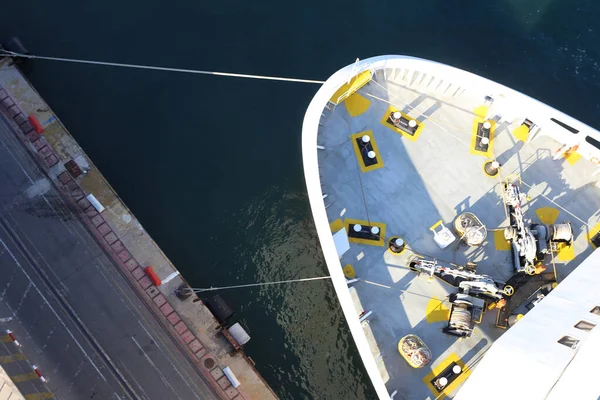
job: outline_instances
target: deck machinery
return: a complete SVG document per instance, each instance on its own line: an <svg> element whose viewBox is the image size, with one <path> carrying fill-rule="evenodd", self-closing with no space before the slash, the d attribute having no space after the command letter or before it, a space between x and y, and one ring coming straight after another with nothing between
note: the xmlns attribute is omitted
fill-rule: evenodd
<svg viewBox="0 0 600 400"><path fill-rule="evenodd" d="M461 337L469 337L473 330L474 322L479 322L485 306L485 300L492 302L502 302L514 293L515 289L511 286L495 280L489 276L475 273L476 264L471 263L454 267L440 265L436 259L427 259L417 255L408 260L408 265L410 269L418 273L425 273L431 277L436 276L459 289L457 293L452 294L449 299L452 306L447 327L443 328L445 333ZM559 249L560 244L570 246L574 238L572 227L570 221L560 224L526 223L523 212L522 205L526 198L516 183L507 181L504 185L502 195L509 219L509 226L504 229L504 237L510 243L513 256L513 264L517 274L534 275L546 269L540 265L547 255Z"/></svg>
<svg viewBox="0 0 600 400"><path fill-rule="evenodd" d="M495 302L513 294L514 290L511 286L495 281L489 276L475 273L476 265L471 263L454 268L440 265L437 260L428 260L416 255L409 259L409 268L415 272L427 274L431 278L435 276L458 288L460 292L450 295L449 300L452 305L448 323L443 331L448 334L460 337L468 337L472 334L475 322L480 322L485 304L485 299Z"/></svg>
<svg viewBox="0 0 600 400"><path fill-rule="evenodd" d="M558 249L560 242L570 247L574 238L572 227L570 222L559 224L534 224L526 225L523 213L522 204L526 197L515 183L507 181L504 185L503 197L511 225L504 230L504 237L511 245L515 270L519 273L523 272L533 276L536 272L536 267L544 260L545 256Z"/></svg>

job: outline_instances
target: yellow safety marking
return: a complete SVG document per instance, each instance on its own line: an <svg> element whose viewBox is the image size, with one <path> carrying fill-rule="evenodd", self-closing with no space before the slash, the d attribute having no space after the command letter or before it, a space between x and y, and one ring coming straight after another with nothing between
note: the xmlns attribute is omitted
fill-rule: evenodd
<svg viewBox="0 0 600 400"><path fill-rule="evenodd" d="M529 128L526 124L522 124L512 132L515 138L523 142L527 142L529 134Z"/></svg>
<svg viewBox="0 0 600 400"><path fill-rule="evenodd" d="M4 336L0 336L0 342L3 343L11 342L13 341L11 337L8 335L2 335Z"/></svg>
<svg viewBox="0 0 600 400"><path fill-rule="evenodd" d="M575 254L573 245L570 245L570 246L565 243L557 243L557 258L558 260L567 262L572 260L575 258Z"/></svg>
<svg viewBox="0 0 600 400"><path fill-rule="evenodd" d="M50 399L54 399L55 397L54 393L48 392L39 392L37 393L29 394L25 396L25 400L37 400Z"/></svg>
<svg viewBox="0 0 600 400"><path fill-rule="evenodd" d="M4 356L0 356L0 364L6 364L18 361L25 360L26 358L25 354L21 353L15 353L17 354L13 354Z"/></svg>
<svg viewBox="0 0 600 400"><path fill-rule="evenodd" d="M485 119L488 113L489 107L485 105L484 105L477 107L473 112L478 118Z"/></svg>
<svg viewBox="0 0 600 400"><path fill-rule="evenodd" d="M443 301L434 296L428 303L426 309L426 319L427 323L433 323L437 322L448 321L450 313L450 310L444 305Z"/></svg>
<svg viewBox="0 0 600 400"><path fill-rule="evenodd" d="M435 231L435 227L436 228L441 225L442 225L443 221L441 220L440 220L437 222L429 228L431 231Z"/></svg>
<svg viewBox="0 0 600 400"><path fill-rule="evenodd" d="M356 274L354 269L352 265L351 264L347 264L344 268L343 266L343 271L346 278L352 279L356 277Z"/></svg>
<svg viewBox="0 0 600 400"><path fill-rule="evenodd" d="M506 240L504 234L504 230L502 229L498 229L493 231L494 235L494 242L496 250L501 251L509 251L511 248L510 242Z"/></svg>
<svg viewBox="0 0 600 400"><path fill-rule="evenodd" d="M341 219L338 219L330 223L330 228L332 233L336 233L340 231L340 230L344 228L344 225Z"/></svg>
<svg viewBox="0 0 600 400"><path fill-rule="evenodd" d="M472 135L470 146L470 153L476 155L481 155L489 158L493 157L492 151L496 126L496 122L491 120L487 120L491 125L489 137L489 141L488 148L486 152L480 151L475 148L476 144L476 140L478 135L478 127L479 123L483 123L485 120L482 118L476 117L473 122Z"/></svg>
<svg viewBox="0 0 600 400"><path fill-rule="evenodd" d="M591 239L599 233L600 233L600 223L598 223L592 228L588 231L588 233L587 237L588 241L593 248L596 249L596 246L592 243Z"/></svg>
<svg viewBox="0 0 600 400"><path fill-rule="evenodd" d="M357 93L354 93L345 100L344 103L347 110L351 117L355 117L360 115L367 111L370 105L370 101L366 98Z"/></svg>
<svg viewBox="0 0 600 400"><path fill-rule="evenodd" d="M484 305L484 307L483 312L479 315L479 319L477 320L473 320L474 323L480 324L482 322L482 318L484 313L486 309Z"/></svg>
<svg viewBox="0 0 600 400"><path fill-rule="evenodd" d="M385 242L386 223L370 222L363 220L348 219L344 219L344 225L348 233L350 229L350 225L359 224L363 226L377 226L380 230L380 240L378 241L365 239L355 238L348 236L349 242L353 243L369 245L380 246L384 246Z"/></svg>
<svg viewBox="0 0 600 400"><path fill-rule="evenodd" d="M554 224L558 218L559 214L560 214L560 210L557 209L552 207L543 207L536 210L536 214L540 220L543 224Z"/></svg>
<svg viewBox="0 0 600 400"><path fill-rule="evenodd" d="M377 169L382 168L384 165L382 158L377 145L371 130L357 133L350 136L354 151L360 166L361 172L368 172ZM356 140L360 138L365 135L368 135L370 138L370 143L372 147L374 152L376 153L377 163L373 165L367 166L365 164L362 157L361 150Z"/></svg>
<svg viewBox="0 0 600 400"><path fill-rule="evenodd" d="M12 376L10 377L11 379L14 383L18 383L27 381L35 379L39 379L39 377L35 371L31 371L31 372L19 375Z"/></svg>
<svg viewBox="0 0 600 400"><path fill-rule="evenodd" d="M432 368L432 371L423 378L423 382L431 391L434 395L436 399L440 400L444 398L458 387L463 382L468 378L472 371L465 366L465 364L456 353L451 353L446 359L439 363L438 363L436 367ZM440 392L431 384L431 381L442 372L445 368L449 366L453 361L462 368L463 372L451 383Z"/></svg>
<svg viewBox="0 0 600 400"><path fill-rule="evenodd" d="M346 99L351 95L357 91L371 80L372 74L370 70L362 72L355 76L350 79L349 83L344 83L333 95L330 100L332 102L337 105L338 104Z"/></svg>
<svg viewBox="0 0 600 400"><path fill-rule="evenodd" d="M583 157L579 154L580 153L574 152L567 154L566 151L563 155L563 156L570 165L573 165Z"/></svg>
<svg viewBox="0 0 600 400"><path fill-rule="evenodd" d="M392 106L390 106L386 111L380 123L390 129L400 134L413 142L417 140L421 133L424 127L424 124L416 119L411 117L400 110ZM392 112L400 112L403 117L409 120L415 120L418 125L417 129L413 136L396 127L388 123L387 120Z"/></svg>

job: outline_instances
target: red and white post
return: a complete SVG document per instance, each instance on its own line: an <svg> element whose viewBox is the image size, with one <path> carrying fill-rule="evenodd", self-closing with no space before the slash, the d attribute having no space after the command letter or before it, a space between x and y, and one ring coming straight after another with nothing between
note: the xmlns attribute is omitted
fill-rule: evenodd
<svg viewBox="0 0 600 400"><path fill-rule="evenodd" d="M13 331L7 330L6 332L13 342L17 347L22 347L22 346L18 341L15 336L12 332Z"/></svg>
<svg viewBox="0 0 600 400"><path fill-rule="evenodd" d="M46 383L47 381L45 377L42 374L37 366L33 365L32 367L41 381L43 382L41 383Z"/></svg>

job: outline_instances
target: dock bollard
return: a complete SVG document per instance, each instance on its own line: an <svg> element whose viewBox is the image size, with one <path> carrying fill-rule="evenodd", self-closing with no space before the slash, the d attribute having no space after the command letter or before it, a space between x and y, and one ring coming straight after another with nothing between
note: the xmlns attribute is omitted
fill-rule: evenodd
<svg viewBox="0 0 600 400"><path fill-rule="evenodd" d="M175 290L175 295L182 300L188 299L194 292L188 285L184 283Z"/></svg>

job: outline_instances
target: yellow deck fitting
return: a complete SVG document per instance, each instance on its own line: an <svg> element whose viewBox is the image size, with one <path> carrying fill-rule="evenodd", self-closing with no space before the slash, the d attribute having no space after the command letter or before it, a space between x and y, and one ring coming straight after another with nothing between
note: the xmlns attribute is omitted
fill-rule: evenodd
<svg viewBox="0 0 600 400"><path fill-rule="evenodd" d="M561 211L557 209L552 207L543 207L536 210L536 214L542 223L550 225L555 223Z"/></svg>
<svg viewBox="0 0 600 400"><path fill-rule="evenodd" d="M355 76L350 79L349 82L343 84L333 95L330 100L332 102L337 105L346 99L365 85L371 80L372 74L370 70L362 72Z"/></svg>
<svg viewBox="0 0 600 400"><path fill-rule="evenodd" d="M450 310L444 305L443 301L434 296L428 303L426 309L426 322L429 323L448 321L450 313Z"/></svg>
<svg viewBox="0 0 600 400"><path fill-rule="evenodd" d="M577 152L572 152L570 153L564 153L563 156L570 165L573 165L583 157Z"/></svg>
<svg viewBox="0 0 600 400"><path fill-rule="evenodd" d="M484 156L488 158L492 158L493 156L492 151L496 126L496 122L491 120L486 120L483 118L475 117L473 122L471 143L470 144L470 152L471 154ZM489 142L488 146L487 151L480 151L476 149L476 140L478 135L479 125L487 121L491 124L489 139Z"/></svg>
<svg viewBox="0 0 600 400"><path fill-rule="evenodd" d="M509 251L511 248L510 242L506 240L504 234L504 230L502 229L497 229L493 231L494 237L494 243L496 250L501 251Z"/></svg>
<svg viewBox="0 0 600 400"><path fill-rule="evenodd" d="M485 105L483 105L478 107L472 112L477 116L475 117L477 117L481 119L485 119L487 116L489 109L489 107Z"/></svg>
<svg viewBox="0 0 600 400"><path fill-rule="evenodd" d="M381 168L385 165L382 158L378 147L374 137L372 131L368 130L354 134L350 136L351 140L358 163L362 172L367 172ZM369 136L370 140L370 144L372 148L376 155L377 163L369 166L365 165L357 139L361 139L364 135Z"/></svg>
<svg viewBox="0 0 600 400"><path fill-rule="evenodd" d="M416 141L422 132L424 127L424 124L416 119L409 116L398 109L392 106L390 106L386 111L381 120L380 123L386 127L400 134L413 142ZM400 112L405 119L417 121L418 127L413 136L404 131L388 123L387 121L389 117L392 112Z"/></svg>
<svg viewBox="0 0 600 400"><path fill-rule="evenodd" d="M347 98L344 102L344 104L348 112L351 117L355 117L360 115L367 111L370 105L370 101L366 98L357 93L354 93Z"/></svg>
<svg viewBox="0 0 600 400"><path fill-rule="evenodd" d="M332 233L334 233L338 232L345 227L341 219L338 219L330 223L330 228Z"/></svg>
<svg viewBox="0 0 600 400"><path fill-rule="evenodd" d="M600 246L596 246L592 241L592 238L593 240L595 236L600 234L600 223L598 223L592 228L588 230L587 237L588 241L593 248L595 249Z"/></svg>
<svg viewBox="0 0 600 400"><path fill-rule="evenodd" d="M463 382L468 378L472 371L467 368L465 364L456 353L451 353L448 357L433 367L431 372L424 377L423 381L433 394L435 399L439 400L443 399L458 387ZM453 361L462 368L463 372L452 382L448 385L440 392L432 385L431 381L449 366Z"/></svg>
<svg viewBox="0 0 600 400"><path fill-rule="evenodd" d="M385 240L386 224L378 222L371 222L364 220L348 219L344 219L344 227L348 233L351 225L359 224L363 226L378 227L380 230L379 235L380 239L378 241L374 240L355 238L348 236L348 240L352 243L369 245L380 246L385 246Z"/></svg>
<svg viewBox="0 0 600 400"><path fill-rule="evenodd" d="M443 224L443 220L440 220L438 221L429 228L432 232L435 232L435 229L439 226Z"/></svg>
<svg viewBox="0 0 600 400"><path fill-rule="evenodd" d="M346 278L351 279L356 278L356 274L354 269L352 265L351 264L347 264L344 268L343 266L343 271Z"/></svg>
<svg viewBox="0 0 600 400"><path fill-rule="evenodd" d="M566 262L571 261L575 258L575 254L574 249L572 243L570 246L565 243L557 243L557 260Z"/></svg>
<svg viewBox="0 0 600 400"><path fill-rule="evenodd" d="M518 127L514 130L512 131L513 135L516 139L526 143L529 137L529 127L523 123Z"/></svg>

